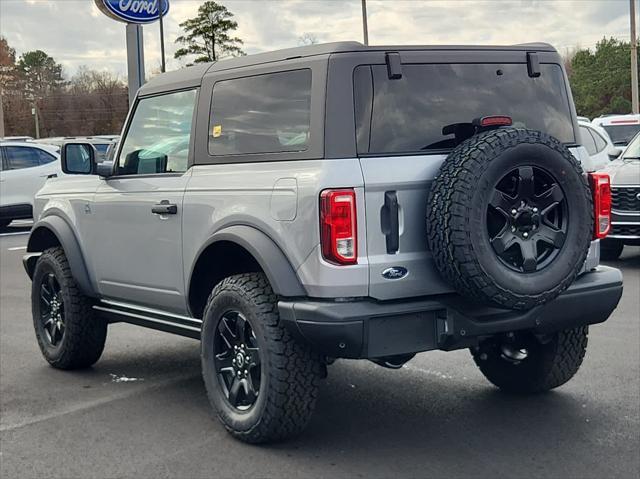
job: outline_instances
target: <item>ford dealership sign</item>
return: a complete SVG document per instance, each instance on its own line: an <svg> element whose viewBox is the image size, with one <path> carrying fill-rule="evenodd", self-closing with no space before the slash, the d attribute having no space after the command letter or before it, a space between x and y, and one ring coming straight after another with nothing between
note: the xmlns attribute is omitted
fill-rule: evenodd
<svg viewBox="0 0 640 479"><path fill-rule="evenodd" d="M113 19L128 23L144 24L156 21L159 17L159 5L162 4L162 16L166 15L169 9L169 0L95 0L96 4L101 11Z"/></svg>

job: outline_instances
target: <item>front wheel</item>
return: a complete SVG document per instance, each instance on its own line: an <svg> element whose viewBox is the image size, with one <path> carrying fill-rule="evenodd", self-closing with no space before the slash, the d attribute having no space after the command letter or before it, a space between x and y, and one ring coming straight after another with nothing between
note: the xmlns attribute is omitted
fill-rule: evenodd
<svg viewBox="0 0 640 479"><path fill-rule="evenodd" d="M323 364L320 357L306 345L293 338L280 322L277 307L277 300L266 277L260 273L249 273L228 277L218 284L211 293L204 311L201 341L202 373L209 399L223 425L235 437L246 442L259 443L285 439L301 432L307 424L315 406Z"/></svg>
<svg viewBox="0 0 640 479"><path fill-rule="evenodd" d="M525 332L496 337L486 341L471 351L477 365L485 377L492 383L504 391L521 394L545 392L568 382L577 372L584 358L588 340L588 327L584 326L555 333L544 338Z"/></svg>
<svg viewBox="0 0 640 479"><path fill-rule="evenodd" d="M72 275L63 248L58 247L48 249L41 255L36 264L32 281L32 312L36 337L43 356L54 367L61 369L76 369L92 366L100 357L104 348L107 331L107 323L95 315L90 298L81 293Z"/></svg>

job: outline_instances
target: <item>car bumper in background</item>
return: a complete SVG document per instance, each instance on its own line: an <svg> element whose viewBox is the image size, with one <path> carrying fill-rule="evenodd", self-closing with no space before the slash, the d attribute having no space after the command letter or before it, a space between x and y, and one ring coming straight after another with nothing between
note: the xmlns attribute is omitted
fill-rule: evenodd
<svg viewBox="0 0 640 479"><path fill-rule="evenodd" d="M562 294L555 300L527 311L515 311L477 305L459 296L451 294L410 301L379 302L368 300L342 302L305 299L279 301L280 317L293 333L309 342L319 351L327 356L347 358L377 358L437 349L452 350L474 346L480 338L494 334L529 329L539 333L546 333L605 321L616 307L622 294L622 273L617 269L601 266L595 270L582 275Z"/></svg>
<svg viewBox="0 0 640 479"><path fill-rule="evenodd" d="M614 210L613 209L611 218L612 222L612 226L611 230L606 238L620 240L626 243L631 244L640 244L640 212L622 212Z"/></svg>

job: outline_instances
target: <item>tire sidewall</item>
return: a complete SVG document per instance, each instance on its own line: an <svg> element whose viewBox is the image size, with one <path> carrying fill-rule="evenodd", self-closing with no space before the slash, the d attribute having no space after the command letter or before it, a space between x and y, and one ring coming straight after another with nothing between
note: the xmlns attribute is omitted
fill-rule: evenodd
<svg viewBox="0 0 640 479"><path fill-rule="evenodd" d="M503 151L496 157L487 162L487 167L479 180L478 187L472 196L469 211L470 238L478 263L488 277L500 288L524 295L534 295L554 288L566 279L575 276L590 242L592 217L589 208L590 204L585 201L586 181L564 157L572 154L567 150L564 154L541 143L521 143ZM496 186L505 174L520 166L532 166L543 169L553 177L562 189L567 202L568 226L564 244L555 259L540 271L524 274L511 270L499 260L489 241L486 219L488 202Z"/></svg>
<svg viewBox="0 0 640 479"><path fill-rule="evenodd" d="M69 315L71 300L68 288L61 265L57 262L53 256L45 253L37 261L32 281L32 312L35 332L38 343L42 353L49 362L55 362L59 360L64 353L65 347L68 340L70 328L73 329L73 322ZM43 280L49 273L53 273L60 286L64 310L64 317L65 331L61 341L55 346L51 345L47 339L43 324L41 319L40 290Z"/></svg>
<svg viewBox="0 0 640 479"><path fill-rule="evenodd" d="M272 366L267 351L267 341L264 328L258 311L258 307L242 295L240 291L228 288L216 294L204 311L201 338L201 357L203 378L209 398L216 412L224 424L229 428L235 431L244 432L250 431L260 423L265 408L270 384L270 380L268 372ZM236 409L229 404L219 382L216 371L214 358L215 354L214 339L216 329L223 315L230 310L242 313L254 332L260 353L261 369L261 377L259 393L256 403L249 409L245 411Z"/></svg>

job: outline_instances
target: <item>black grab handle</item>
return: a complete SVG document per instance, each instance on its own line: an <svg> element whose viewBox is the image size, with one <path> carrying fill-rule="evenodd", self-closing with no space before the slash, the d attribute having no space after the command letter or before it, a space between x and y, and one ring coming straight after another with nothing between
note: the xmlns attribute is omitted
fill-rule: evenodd
<svg viewBox="0 0 640 479"><path fill-rule="evenodd" d="M169 200L163 200L158 204L154 205L151 210L153 214L167 215L170 214L177 214L177 205L169 203Z"/></svg>
<svg viewBox="0 0 640 479"><path fill-rule="evenodd" d="M384 205L381 210L381 221L382 231L385 235L386 239L386 249L388 254L394 254L398 252L399 246L399 208L397 194L395 191L387 191L385 194Z"/></svg>

